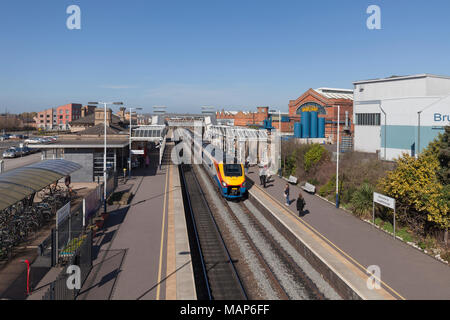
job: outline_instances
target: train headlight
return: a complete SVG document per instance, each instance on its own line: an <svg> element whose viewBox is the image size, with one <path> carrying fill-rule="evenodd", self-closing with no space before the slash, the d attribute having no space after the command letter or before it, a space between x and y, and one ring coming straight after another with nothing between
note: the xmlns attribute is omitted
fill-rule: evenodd
<svg viewBox="0 0 450 320"><path fill-rule="evenodd" d="M222 185L223 187L227 187L226 181L225 183L223 180Z"/></svg>

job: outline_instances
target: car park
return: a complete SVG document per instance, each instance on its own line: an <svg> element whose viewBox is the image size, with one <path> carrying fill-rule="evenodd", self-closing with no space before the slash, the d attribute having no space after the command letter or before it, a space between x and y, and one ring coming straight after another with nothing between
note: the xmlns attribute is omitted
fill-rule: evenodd
<svg viewBox="0 0 450 320"><path fill-rule="evenodd" d="M8 149L3 152L3 158L15 158L21 155L21 154L17 149L13 147Z"/></svg>
<svg viewBox="0 0 450 320"><path fill-rule="evenodd" d="M41 143L40 138L29 138L27 139L23 142L30 144L34 144Z"/></svg>

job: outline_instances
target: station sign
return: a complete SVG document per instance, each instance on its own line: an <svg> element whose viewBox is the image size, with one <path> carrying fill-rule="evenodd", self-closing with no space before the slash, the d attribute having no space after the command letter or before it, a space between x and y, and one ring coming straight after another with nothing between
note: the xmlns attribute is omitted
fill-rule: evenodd
<svg viewBox="0 0 450 320"><path fill-rule="evenodd" d="M391 198L381 194L374 192L373 199L374 199L373 201L384 206L395 210L395 199Z"/></svg>
<svg viewBox="0 0 450 320"><path fill-rule="evenodd" d="M144 155L144 150L131 150L131 153L134 155Z"/></svg>

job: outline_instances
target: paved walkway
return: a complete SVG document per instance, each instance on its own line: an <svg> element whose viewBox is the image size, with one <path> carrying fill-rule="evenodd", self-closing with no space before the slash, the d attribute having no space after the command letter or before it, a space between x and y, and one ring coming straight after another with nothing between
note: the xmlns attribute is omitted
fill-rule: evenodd
<svg viewBox="0 0 450 320"><path fill-rule="evenodd" d="M103 233L99 237L94 245L98 254L94 262L94 267L81 291L80 300L143 300L196 299L187 233L184 223L184 208L182 203L177 166L167 165L160 170L156 166L146 169L135 170L132 179L127 182L132 188L134 195L131 205L114 211L110 215L105 225ZM156 160L157 153L151 157Z"/></svg>
<svg viewBox="0 0 450 320"><path fill-rule="evenodd" d="M342 253L344 257L354 265L364 272L368 266L377 265L381 268L381 279L384 284L395 297L401 299L450 299L450 267L419 251L383 232L363 221L340 209L316 196L305 193L298 187L290 185L290 193L292 200L296 198L301 191L306 201L306 215L299 219L305 224L317 231L328 243ZM285 201L283 193L286 182L278 177L273 177L265 192L284 205ZM253 188L259 187L258 167L252 167L248 176L258 185ZM288 208L296 214L296 204L294 200Z"/></svg>

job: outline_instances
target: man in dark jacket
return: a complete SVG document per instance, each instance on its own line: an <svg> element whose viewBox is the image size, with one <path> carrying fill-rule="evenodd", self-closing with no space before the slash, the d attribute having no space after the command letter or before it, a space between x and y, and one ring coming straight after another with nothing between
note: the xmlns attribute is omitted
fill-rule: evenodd
<svg viewBox="0 0 450 320"><path fill-rule="evenodd" d="M303 212L305 205L306 204L304 199L301 193L300 193L298 197L296 205L297 207L297 211L299 212L299 216L302 216L303 214Z"/></svg>

